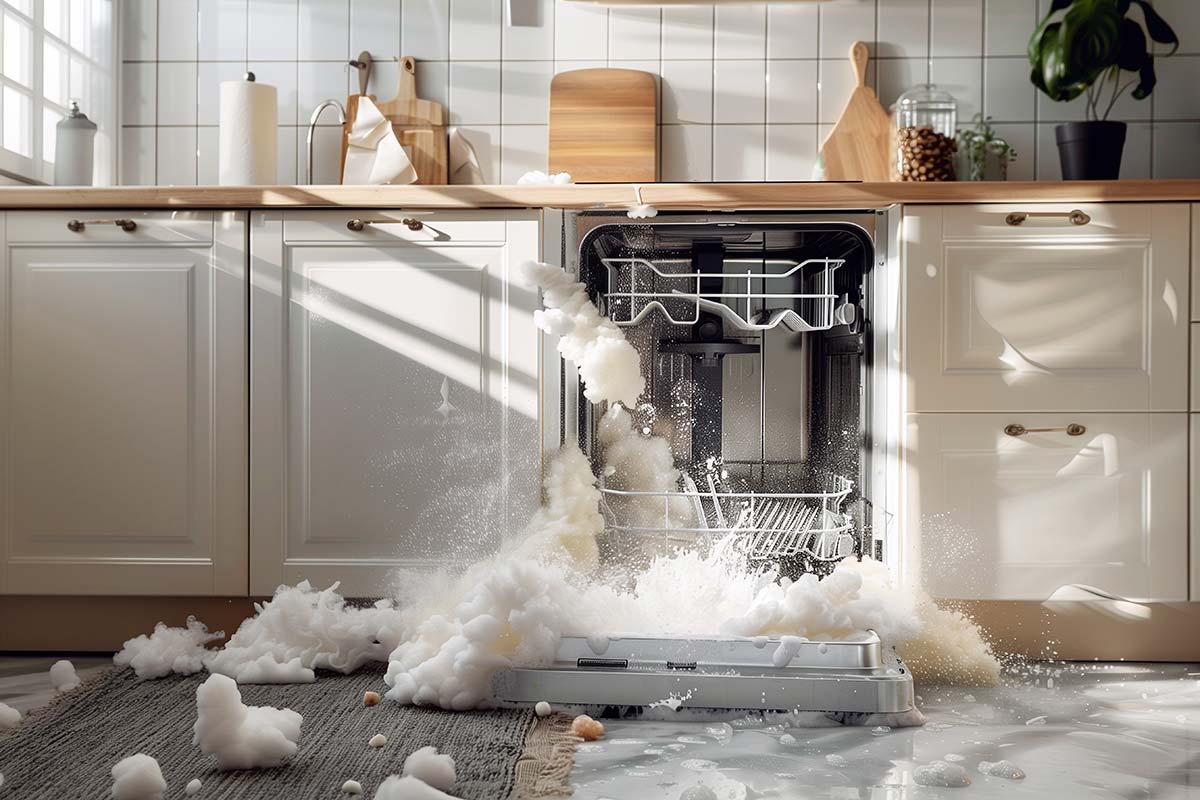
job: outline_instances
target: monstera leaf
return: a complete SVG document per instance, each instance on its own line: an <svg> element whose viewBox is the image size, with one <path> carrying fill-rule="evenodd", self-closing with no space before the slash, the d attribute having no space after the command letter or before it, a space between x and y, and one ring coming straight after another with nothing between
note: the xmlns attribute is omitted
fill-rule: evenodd
<svg viewBox="0 0 1200 800"><path fill-rule="evenodd" d="M1028 55L1032 67L1031 80L1035 87L1056 101L1069 101L1087 92L1091 93L1098 82L1111 79L1113 88L1109 108L1122 91L1135 83L1132 93L1135 98L1144 99L1153 91L1156 79L1148 40L1172 46L1167 56L1178 49L1179 43L1174 31L1145 0L1053 0L1046 15L1029 40ZM1137 74L1137 79L1122 87L1119 75L1121 71ZM1142 24L1130 13L1135 5L1139 8ZM1089 101L1089 113L1096 113L1094 104Z"/></svg>

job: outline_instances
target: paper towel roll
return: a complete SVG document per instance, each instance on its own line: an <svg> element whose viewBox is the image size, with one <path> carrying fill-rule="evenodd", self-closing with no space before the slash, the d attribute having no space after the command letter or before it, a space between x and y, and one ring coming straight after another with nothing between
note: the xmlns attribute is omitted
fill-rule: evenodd
<svg viewBox="0 0 1200 800"><path fill-rule="evenodd" d="M219 148L219 185L269 185L277 183L277 89L273 86L256 82L252 78L244 80L222 82L220 87Z"/></svg>

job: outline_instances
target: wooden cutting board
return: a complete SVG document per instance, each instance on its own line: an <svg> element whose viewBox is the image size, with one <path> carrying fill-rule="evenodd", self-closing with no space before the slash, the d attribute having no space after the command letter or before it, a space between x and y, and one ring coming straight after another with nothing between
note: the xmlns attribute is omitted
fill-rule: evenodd
<svg viewBox="0 0 1200 800"><path fill-rule="evenodd" d="M624 69L594 68L560 73L552 79L550 93L548 172L569 172L576 183L601 182L655 182L659 176L659 158L657 142L657 90L655 77L647 72Z"/></svg>
<svg viewBox="0 0 1200 800"><path fill-rule="evenodd" d="M417 97L415 77L416 62L414 58L406 56L401 59L397 92L392 99L383 102L371 97L382 114L391 121L393 129L400 143L406 150L417 174L419 185L445 185L448 180L448 144L445 109L442 104ZM344 169L349 134L356 116L361 93L348 96L346 112L347 121L343 128L341 164Z"/></svg>
<svg viewBox="0 0 1200 800"><path fill-rule="evenodd" d="M865 85L869 50L864 42L855 42L850 49L850 61L856 77L856 85L838 121L823 143L821 149L826 180L887 181L891 179L890 158L891 119L880 103L874 91Z"/></svg>

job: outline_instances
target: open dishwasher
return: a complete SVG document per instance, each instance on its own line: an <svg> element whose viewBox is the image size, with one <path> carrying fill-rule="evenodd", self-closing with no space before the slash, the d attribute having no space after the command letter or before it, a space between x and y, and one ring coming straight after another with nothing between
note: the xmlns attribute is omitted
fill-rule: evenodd
<svg viewBox="0 0 1200 800"><path fill-rule="evenodd" d="M646 559L678 547L735 547L748 565L771 565L785 576L824 575L842 558L865 555L893 564L898 550L888 535L897 488L898 389L895 385L898 210L830 212L665 213L637 222L618 211L563 212L562 264L585 285L600 311L621 327L640 355L647 388L632 414L636 425L668 440L681 475L674 490L650 492L623 485L604 471L597 426L604 410L586 402L576 370L553 355L545 366L544 439L548 450L575 439L599 475L605 528L600 555L606 562ZM762 636L627 636L615 631L606 636L563 636L553 665L500 670L494 677L495 696L503 702L648 707L670 702L672 707L847 712L904 712L913 706L912 680L901 660L873 633L838 641L803 641L779 664L780 640Z"/></svg>

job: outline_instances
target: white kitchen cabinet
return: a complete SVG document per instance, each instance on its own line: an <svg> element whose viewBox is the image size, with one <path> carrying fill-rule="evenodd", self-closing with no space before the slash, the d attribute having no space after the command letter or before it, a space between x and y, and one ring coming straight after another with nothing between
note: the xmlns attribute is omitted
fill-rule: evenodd
<svg viewBox="0 0 1200 800"><path fill-rule="evenodd" d="M1182 601L1188 597L1188 415L1183 413L1137 414L909 414L906 449L905 567L909 578L919 580L934 597L1011 600L1045 600L1061 585L1082 584L1133 600ZM1085 433L1073 436L1059 430L1012 436L1004 430L1010 425L1060 429L1074 423L1085 427Z"/></svg>
<svg viewBox="0 0 1200 800"><path fill-rule="evenodd" d="M1189 455L1190 527L1190 601L1200 603L1200 414L1193 414L1189 416L1190 442Z"/></svg>
<svg viewBox="0 0 1200 800"><path fill-rule="evenodd" d="M909 412L995 411L1185 411L1188 407L1188 362L1189 208L1186 204L1088 204L1017 207L1006 205L919 206L906 209L903 227L906 359ZM1033 211L1021 224L1011 224L1010 214ZM1077 208L1087 216L1074 219L1067 215Z"/></svg>
<svg viewBox="0 0 1200 800"><path fill-rule="evenodd" d="M3 258L0 264L0 403L1 486L0 591L7 594L245 595L248 587L247 414L245 215L232 212L44 212L10 212L3 216Z"/></svg>
<svg viewBox="0 0 1200 800"><path fill-rule="evenodd" d="M516 265L540 255L539 213L532 211L469 211L416 215L394 212L340 210L263 212L251 215L251 592L269 594L277 585L307 579L320 586L340 581L343 594L374 597L389 592L395 570L474 560L498 544L502 532L524 524L538 502L541 458L539 391L540 337L532 321L538 293L517 281Z"/></svg>

